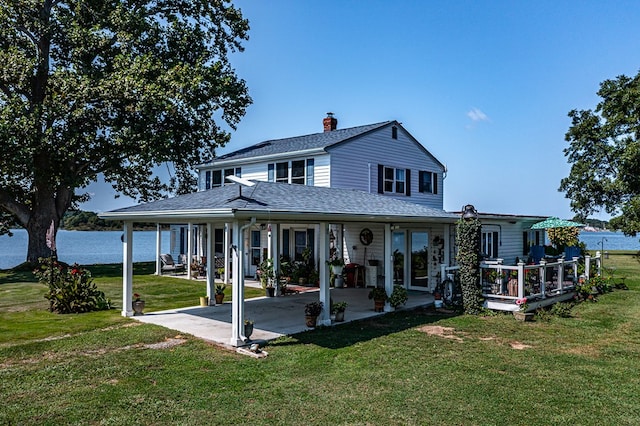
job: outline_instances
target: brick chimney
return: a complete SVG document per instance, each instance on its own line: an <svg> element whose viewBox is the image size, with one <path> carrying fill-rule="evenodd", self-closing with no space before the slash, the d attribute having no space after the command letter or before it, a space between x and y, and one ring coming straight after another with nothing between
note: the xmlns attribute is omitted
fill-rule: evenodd
<svg viewBox="0 0 640 426"><path fill-rule="evenodd" d="M327 116L327 117L323 119L323 122L324 132L329 132L337 129L337 119L333 117L333 113L328 111Z"/></svg>

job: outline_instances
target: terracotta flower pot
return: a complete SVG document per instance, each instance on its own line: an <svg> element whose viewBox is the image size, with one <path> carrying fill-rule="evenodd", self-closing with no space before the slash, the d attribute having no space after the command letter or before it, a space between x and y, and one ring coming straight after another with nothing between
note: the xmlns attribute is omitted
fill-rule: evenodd
<svg viewBox="0 0 640 426"><path fill-rule="evenodd" d="M225 296L224 294L215 294L214 296L216 305L217 304L222 304Z"/></svg>
<svg viewBox="0 0 640 426"><path fill-rule="evenodd" d="M375 300L374 298L374 311L377 312L383 312L385 304L385 301L383 300Z"/></svg>
<svg viewBox="0 0 640 426"><path fill-rule="evenodd" d="M317 316L311 316L305 315L306 326L311 328L315 328L317 323Z"/></svg>

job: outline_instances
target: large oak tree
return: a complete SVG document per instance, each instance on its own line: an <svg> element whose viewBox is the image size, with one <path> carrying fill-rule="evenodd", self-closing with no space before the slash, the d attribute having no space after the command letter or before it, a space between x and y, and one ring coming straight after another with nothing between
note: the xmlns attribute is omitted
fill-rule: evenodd
<svg viewBox="0 0 640 426"><path fill-rule="evenodd" d="M598 94L601 98L595 110L574 110L569 113L572 123L565 137L570 146L563 151L572 167L569 176L562 179L560 188L571 201L571 208L583 219L589 215L602 209L615 216L611 221L611 225L629 235L635 235L640 229L640 73L632 78L622 75L615 79L602 82Z"/></svg>
<svg viewBox="0 0 640 426"><path fill-rule="evenodd" d="M248 22L231 3L221 0L0 0L0 222L5 225L14 221L27 229L29 236L27 260L32 262L49 254L45 240L46 230L53 219L56 229L64 212L89 197L82 189L102 175L120 193L144 201L189 188L195 182L189 166L208 160L215 148L229 141L229 134L220 125L235 128L251 101L244 81L238 78L229 61L230 53L242 50L241 41L248 39ZM173 164L176 178L164 185L152 171L161 163Z"/></svg>

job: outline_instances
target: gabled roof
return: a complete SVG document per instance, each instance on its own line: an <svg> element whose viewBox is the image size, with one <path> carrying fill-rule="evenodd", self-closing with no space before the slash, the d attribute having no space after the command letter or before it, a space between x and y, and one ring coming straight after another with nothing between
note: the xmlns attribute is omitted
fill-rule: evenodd
<svg viewBox="0 0 640 426"><path fill-rule="evenodd" d="M270 140L261 142L256 144L215 158L211 163L201 165L197 167L212 165L224 161L243 160L256 157L260 157L295 152L307 151L327 148L331 146L365 134L391 124L399 124L395 121L384 122L318 133L281 139Z"/></svg>
<svg viewBox="0 0 640 426"><path fill-rule="evenodd" d="M98 216L106 219L144 221L165 221L209 219L216 218L225 219L254 217L287 220L326 220L355 221L440 222L453 223L458 219L458 215L385 196L352 190L258 181L251 187L238 184L225 186L102 213Z"/></svg>

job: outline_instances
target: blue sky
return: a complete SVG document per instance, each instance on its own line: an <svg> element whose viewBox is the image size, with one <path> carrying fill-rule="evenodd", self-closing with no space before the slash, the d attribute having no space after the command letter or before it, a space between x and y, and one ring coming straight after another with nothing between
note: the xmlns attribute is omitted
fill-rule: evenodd
<svg viewBox="0 0 640 426"><path fill-rule="evenodd" d="M640 2L548 1L333 1L242 0L236 2L251 23L250 40L244 43L245 51L231 57L238 75L246 80L253 102L227 147L217 150L218 155L265 140L321 132L325 112L334 112L340 128L396 119L448 168L444 201L446 210L458 210L465 204L473 204L483 212L572 217L568 200L557 190L561 179L569 174L569 167L563 154L565 134L570 124L567 114L571 109L596 108L599 82L622 74L635 75L640 69L639 45L640 35ZM133 204L128 198L113 199L114 190L96 183L88 189L97 195L82 208L103 211Z"/></svg>

